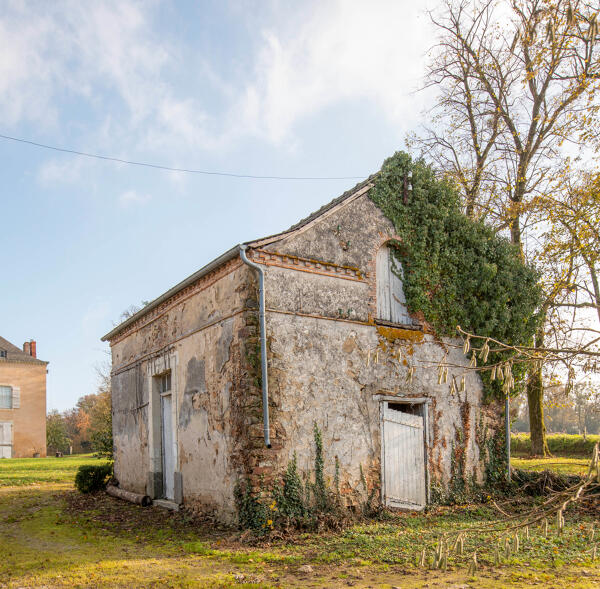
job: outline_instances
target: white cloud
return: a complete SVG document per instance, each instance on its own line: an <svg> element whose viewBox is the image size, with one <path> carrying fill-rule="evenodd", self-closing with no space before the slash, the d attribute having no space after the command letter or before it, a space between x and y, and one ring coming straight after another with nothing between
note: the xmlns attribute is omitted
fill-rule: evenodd
<svg viewBox="0 0 600 589"><path fill-rule="evenodd" d="M60 183L74 183L80 181L86 171L93 162L80 157L67 157L69 158L50 159L43 163L39 171L39 178L43 185L50 185Z"/></svg>
<svg viewBox="0 0 600 589"><path fill-rule="evenodd" d="M421 78L424 52L430 43L428 22L422 2L332 0L299 5L259 4L261 11L246 5L242 11L232 10L235 17L251 21L257 44L248 48L250 67L235 69L196 56L197 48L166 37L156 17L158 2L139 3L135 0L75 1L32 3L7 0L0 16L0 127L9 130L25 122L36 126L40 138L60 130L60 145L91 152L189 167L200 166L202 152L225 152L244 137L256 137L276 145L296 146L294 131L303 120L344 101L363 101L374 106L399 128L406 129L420 114L422 97L411 95ZM78 180L91 162L84 160L74 166L50 161L41 171L42 182ZM209 108L185 79L193 74L217 97L218 107ZM197 59L189 66L192 53Z"/></svg>
<svg viewBox="0 0 600 589"><path fill-rule="evenodd" d="M276 143L288 137L299 121L332 105L349 100L365 100L375 104L395 125L412 122L419 113L423 98L413 96L422 78L425 52L431 41L429 20L424 11L426 3L410 3L393 0L379 0L367 3L337 0L314 4L308 20L288 15L286 21L294 24L282 30L263 30L263 42L257 58L254 81L246 88L238 111L245 118L248 128Z"/></svg>
<svg viewBox="0 0 600 589"><path fill-rule="evenodd" d="M125 207L144 204L151 200L151 196L147 194L143 194L138 192L134 190L129 190L122 193L119 197L119 201L120 205Z"/></svg>
<svg viewBox="0 0 600 589"><path fill-rule="evenodd" d="M203 129L207 116L199 102L192 97L181 97L167 81L166 73L175 60L172 48L161 37L152 20L153 4L141 4L132 0L109 0L102 2L80 2L24 3L15 1L4 4L0 22L0 126L7 129L24 122L33 123L43 131L60 131L80 134L86 144L78 148L90 151L111 150L114 155L115 146L132 151L160 148L162 153L178 145L202 147L202 142L210 139ZM97 128L87 129L78 127L82 119L84 124L94 120ZM71 109L91 109L82 114Z"/></svg>

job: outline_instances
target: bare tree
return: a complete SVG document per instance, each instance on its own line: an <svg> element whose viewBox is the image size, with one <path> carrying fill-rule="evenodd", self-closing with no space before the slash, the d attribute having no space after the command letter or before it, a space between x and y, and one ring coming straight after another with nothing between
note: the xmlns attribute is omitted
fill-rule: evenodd
<svg viewBox="0 0 600 589"><path fill-rule="evenodd" d="M523 232L527 230L535 198L549 193L556 184L558 170L562 170L568 147L597 139L596 126L598 107L594 101L600 82L600 61L598 57L598 5L584 0L446 0L442 12L431 16L440 34L439 44L434 48L428 74L428 84L439 87L439 97L431 115L432 124L420 138L411 141L457 182L463 191L466 212L469 216L484 218L500 231L508 231L512 242L528 257ZM533 453L544 455L547 451L543 419L543 384L541 370L531 370L528 384L528 396ZM542 314L546 314L570 282L563 279L549 287ZM545 333L541 328L535 339L535 345L543 349Z"/></svg>

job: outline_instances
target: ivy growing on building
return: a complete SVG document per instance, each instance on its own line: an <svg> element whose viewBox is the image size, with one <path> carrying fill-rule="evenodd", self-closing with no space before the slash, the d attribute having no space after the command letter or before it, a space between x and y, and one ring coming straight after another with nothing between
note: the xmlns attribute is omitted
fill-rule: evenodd
<svg viewBox="0 0 600 589"><path fill-rule="evenodd" d="M538 272L523 261L519 249L482 222L469 219L462 212L459 190L448 180L437 177L433 169L421 160L414 160L406 153L399 152L385 161L370 193L371 199L393 223L398 239L391 244L396 258L402 265L404 290L410 312L420 313L439 335L455 336L457 324L472 333L494 338L513 345L525 345L530 342L539 320L536 311L541 301ZM492 390L494 382L485 387Z"/></svg>

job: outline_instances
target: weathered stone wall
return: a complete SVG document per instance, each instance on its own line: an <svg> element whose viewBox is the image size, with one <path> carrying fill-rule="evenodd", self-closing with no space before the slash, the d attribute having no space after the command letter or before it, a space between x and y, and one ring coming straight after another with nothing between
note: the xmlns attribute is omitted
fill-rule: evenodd
<svg viewBox="0 0 600 589"><path fill-rule="evenodd" d="M335 455L340 462L343 491L350 497L358 489L361 465L371 485L380 485L380 404L377 395L429 398L429 471L432 482L446 485L454 474L482 482L484 467L477 440L486 425L489 436L498 425L495 405L482 409L482 386L479 376L468 368L468 361L455 340L440 340L431 334L376 324L376 289L375 260L378 248L394 236L392 225L365 194L292 235L264 247L266 251L313 261L289 270L290 262L283 259L288 267L267 267L266 281L272 425L280 434L281 451L272 453L268 464L275 471L281 471L296 451L300 468L309 472L314 457L313 428L315 422L322 430L329 477L333 477ZM356 272L351 278L324 274L318 261L354 268ZM445 358L450 366L447 383L438 384L437 364ZM466 390L450 394L450 384L454 377L458 390L464 374ZM412 379L408 377L410 366L414 368Z"/></svg>
<svg viewBox="0 0 600 589"><path fill-rule="evenodd" d="M218 510L225 519L233 517L233 486L245 470L247 429L260 413L259 395L248 358L257 342L255 281L252 271L236 259L203 279L158 312L141 320L112 343L113 367L113 427L115 447L115 475L123 487L139 492L149 492L148 472L154 470L151 456L152 402L152 374L163 367L170 368L175 407L175 432L178 450L176 470L182 474L183 503L202 510Z"/></svg>
<svg viewBox="0 0 600 589"><path fill-rule="evenodd" d="M149 393L145 377L145 363L138 362L112 375L112 413L114 453L115 463L114 468L116 477L124 489L139 493L146 493L147 472L149 471L148 438L149 430L148 417ZM113 348L113 358L116 353Z"/></svg>
<svg viewBox="0 0 600 589"><path fill-rule="evenodd" d="M270 337L271 367L270 383L274 401L273 424L285 433L284 448L274 463L281 470L297 452L299 465L306 473L311 470L314 457L313 423L322 429L328 475L333 478L335 455L339 459L342 476L342 490L348 493L359 488L360 464L372 484L378 485L380 473L380 416L378 395L396 395L403 398L429 398L429 467L432 480L445 485L451 479L453 456L463 473L481 483L484 470L478 447L476 429L482 419L491 422L480 410L482 391L479 376L468 371L466 359L460 349L446 347L431 336L405 330L385 329L383 334L374 326L270 312L268 324ZM448 351L447 362L457 367L449 369L448 384L438 384L436 365ZM465 391L449 394L450 382L454 376L458 383L466 371ZM415 367L412 381L407 377L410 365Z"/></svg>
<svg viewBox="0 0 600 589"><path fill-rule="evenodd" d="M341 207L327 213L298 232L268 246L265 249L333 263L343 266L358 267L364 274L371 270L370 265L374 258L373 253L378 249L382 242L394 234L393 225L373 203L366 193L352 200L353 196Z"/></svg>

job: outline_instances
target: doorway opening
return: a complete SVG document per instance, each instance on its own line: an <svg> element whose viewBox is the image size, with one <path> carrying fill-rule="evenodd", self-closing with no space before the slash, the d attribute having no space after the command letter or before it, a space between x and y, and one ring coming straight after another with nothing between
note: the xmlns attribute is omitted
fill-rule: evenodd
<svg viewBox="0 0 600 589"><path fill-rule="evenodd" d="M170 371L157 377L158 383L158 389L160 396L160 433L162 465L162 484L163 498L171 500L174 498L174 480L175 462L174 445L171 384L171 373Z"/></svg>

